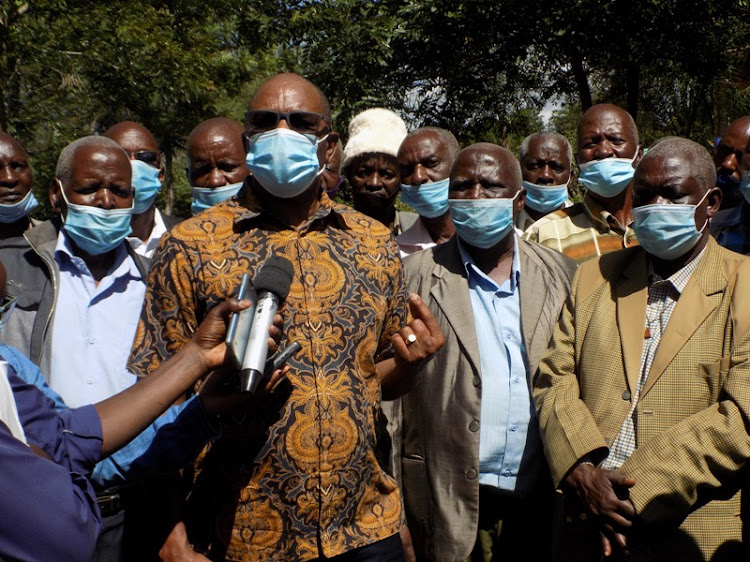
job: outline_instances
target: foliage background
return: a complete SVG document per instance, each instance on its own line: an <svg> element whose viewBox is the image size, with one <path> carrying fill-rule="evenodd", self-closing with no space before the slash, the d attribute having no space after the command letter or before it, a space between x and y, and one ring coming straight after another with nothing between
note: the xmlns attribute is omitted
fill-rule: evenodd
<svg viewBox="0 0 750 562"><path fill-rule="evenodd" d="M523 137L544 127L559 130L575 143L575 125L582 111L594 103L609 101L627 108L636 118L644 145L663 135L682 135L711 147L729 121L750 111L750 0L536 0L255 0L251 2L203 1L0 0L0 128L17 137L28 150L35 173L37 198L44 202L59 150L76 137L101 132L115 122L129 118L141 122L155 134L166 157L167 175L159 206L181 216L189 214L189 188L185 179L184 140L200 120L219 115L241 119L252 90L265 78L280 71L298 71L320 86L331 99L335 127L345 135L349 118L367 107L384 106L400 112L410 128L428 124L450 128L464 145L484 139L516 150Z"/></svg>

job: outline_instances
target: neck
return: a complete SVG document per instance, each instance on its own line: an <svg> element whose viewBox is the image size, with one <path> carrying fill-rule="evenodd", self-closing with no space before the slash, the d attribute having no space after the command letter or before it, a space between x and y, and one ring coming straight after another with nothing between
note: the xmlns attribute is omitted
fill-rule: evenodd
<svg viewBox="0 0 750 562"><path fill-rule="evenodd" d="M695 246L688 252L684 255L674 260L663 260L655 256L650 255L655 272L665 279L669 277L687 265L700 254L708 242L709 235L708 232L708 225L706 225L706 230Z"/></svg>
<svg viewBox="0 0 750 562"><path fill-rule="evenodd" d="M450 215L447 211L445 214L437 217L429 218L421 216L419 217L428 232L432 240L436 244L441 244L448 241L452 237L455 232L453 224L450 218Z"/></svg>
<svg viewBox="0 0 750 562"><path fill-rule="evenodd" d="M382 223L392 231L395 225L396 211L394 206L389 206L382 209L375 209L369 208L365 209L355 203L355 209Z"/></svg>
<svg viewBox="0 0 750 562"><path fill-rule="evenodd" d="M301 194L292 198L286 199L273 196L251 177L251 187L262 208L288 226L297 229L313 215L320 205L320 184L317 178L309 188Z"/></svg>
<svg viewBox="0 0 750 562"><path fill-rule="evenodd" d="M494 281L500 285L509 278L512 270L512 263L514 251L514 246L515 234L512 230L506 237L493 247L485 249L466 245L465 246L479 269Z"/></svg>
<svg viewBox="0 0 750 562"><path fill-rule="evenodd" d="M527 213L534 221L538 221L549 213L545 213L537 211L533 209L527 204L524 209ZM557 209L554 210L562 209L562 206ZM549 211L552 212L554 211Z"/></svg>
<svg viewBox="0 0 750 562"><path fill-rule="evenodd" d="M27 215L15 222L7 224L0 224L0 239L4 239L21 236L27 230L31 227L31 220Z"/></svg>
<svg viewBox="0 0 750 562"><path fill-rule="evenodd" d="M78 249L77 254L83 259L94 279L97 286L102 279L110 270L114 263L117 249L108 252L100 255L90 255Z"/></svg>
<svg viewBox="0 0 750 562"><path fill-rule="evenodd" d="M592 198L598 202L602 207L616 218L621 225L625 228L632 222L632 181L626 189L616 196L611 198L604 198L590 191L588 192Z"/></svg>
<svg viewBox="0 0 750 562"><path fill-rule="evenodd" d="M134 214L131 219L132 236L139 238L141 241L146 242L150 236L155 224L155 206L151 205L147 210L139 214Z"/></svg>

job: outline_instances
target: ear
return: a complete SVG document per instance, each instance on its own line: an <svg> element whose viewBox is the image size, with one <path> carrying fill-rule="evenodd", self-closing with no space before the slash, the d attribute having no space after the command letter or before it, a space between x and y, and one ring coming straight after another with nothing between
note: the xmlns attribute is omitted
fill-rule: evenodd
<svg viewBox="0 0 750 562"><path fill-rule="evenodd" d="M526 194L526 189L522 188L519 192L514 203L514 220L518 216L525 206Z"/></svg>
<svg viewBox="0 0 750 562"><path fill-rule="evenodd" d="M709 219L713 218L719 210L723 197L721 189L716 186L707 192L706 198L708 205L706 213Z"/></svg>
<svg viewBox="0 0 750 562"><path fill-rule="evenodd" d="M333 162L334 156L339 138L339 133L335 131L331 131L331 132L326 140L325 165L327 165Z"/></svg>
<svg viewBox="0 0 750 562"><path fill-rule="evenodd" d="M644 150L642 145L638 145L634 161L633 162L633 168L636 168L638 164L641 160L642 159L644 154Z"/></svg>
<svg viewBox="0 0 750 562"><path fill-rule="evenodd" d="M49 201L53 212L64 217L64 211L66 208L64 199L61 190L61 183L59 179L53 176L49 190Z"/></svg>
<svg viewBox="0 0 750 562"><path fill-rule="evenodd" d="M163 164L162 164L159 169L158 180L159 178L160 183L164 184L163 183L163 182L165 175L165 168Z"/></svg>

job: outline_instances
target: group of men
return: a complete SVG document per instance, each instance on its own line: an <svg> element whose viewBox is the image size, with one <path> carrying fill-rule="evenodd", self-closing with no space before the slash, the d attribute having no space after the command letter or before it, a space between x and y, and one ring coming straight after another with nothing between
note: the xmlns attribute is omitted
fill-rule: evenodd
<svg viewBox="0 0 750 562"><path fill-rule="evenodd" d="M750 120L736 120L722 137L714 161L706 149L687 139L664 138L644 152L633 117L613 104L594 105L578 125L576 160L586 195L574 204L569 195L574 153L566 138L556 133L535 133L524 140L518 157L498 145L479 143L461 149L452 133L430 126L408 133L387 110L368 110L353 120L345 146L332 126L328 101L317 87L298 75L282 74L265 81L250 99L244 127L228 119L212 119L197 126L186 142L195 216L175 225L153 207L162 166L154 138L142 126L128 122L70 144L61 154L49 198L58 218L35 226L26 217L0 248L16 310L4 321L0 336L36 363L67 406L82 406L143 385L195 343L197 326L213 322L207 349L216 347L220 304L235 295L243 273L256 274L270 256L285 257L295 270L282 312L281 345L300 344L281 382L254 401L203 421L203 434L178 441L190 458L213 437L194 463L186 493L176 493L160 553L163 560L495 560L502 559L599 560L602 555L647 560L743 560L744 487L750 450L750 310L740 300L750 289L750 261L742 255L750 197ZM164 422L157 421L140 436L146 446L121 450L123 480L155 444ZM30 191L31 175L3 160L21 145L0 135L0 189L12 171ZM353 192L355 210L327 197L340 188L339 159ZM393 206L398 191L417 214L408 217ZM100 507L109 509L120 491L100 493ZM203 399L191 407L213 413ZM169 410L176 420L185 405Z"/></svg>

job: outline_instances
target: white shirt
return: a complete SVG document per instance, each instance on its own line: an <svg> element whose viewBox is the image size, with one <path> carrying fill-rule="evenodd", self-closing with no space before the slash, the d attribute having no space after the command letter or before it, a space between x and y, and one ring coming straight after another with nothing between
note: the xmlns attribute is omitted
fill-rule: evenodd
<svg viewBox="0 0 750 562"><path fill-rule="evenodd" d="M161 238L167 231L166 225L161 213L157 207L154 214L154 225L149 237L145 243L139 237L127 237L127 240L133 250L138 254L147 258L151 258Z"/></svg>

